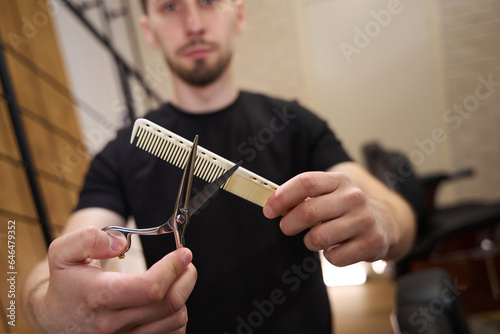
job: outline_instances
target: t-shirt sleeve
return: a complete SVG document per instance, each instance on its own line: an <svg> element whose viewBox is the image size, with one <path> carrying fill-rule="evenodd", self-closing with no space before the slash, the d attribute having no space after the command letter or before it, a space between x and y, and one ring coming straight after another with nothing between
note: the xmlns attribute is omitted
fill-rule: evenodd
<svg viewBox="0 0 500 334"><path fill-rule="evenodd" d="M81 191L79 201L75 209L76 210L87 208L95 207L108 209L117 213L127 219L129 215L129 211L123 187L122 177L120 173L119 141L115 139L109 143L102 151L95 156L91 163Z"/></svg>
<svg viewBox="0 0 500 334"><path fill-rule="evenodd" d="M349 161L353 161L349 155L344 149L340 141L325 122L324 127L320 133L320 135L315 142L312 150L311 169L314 170L326 170L339 163Z"/></svg>
<svg viewBox="0 0 500 334"><path fill-rule="evenodd" d="M341 142L328 125L326 121L322 119L315 114L309 111L297 103L297 107L302 110L304 117L304 121L301 125L305 126L309 134L309 150L310 154L309 165L309 170L325 171L337 164L348 161L352 161L352 159L343 147Z"/></svg>

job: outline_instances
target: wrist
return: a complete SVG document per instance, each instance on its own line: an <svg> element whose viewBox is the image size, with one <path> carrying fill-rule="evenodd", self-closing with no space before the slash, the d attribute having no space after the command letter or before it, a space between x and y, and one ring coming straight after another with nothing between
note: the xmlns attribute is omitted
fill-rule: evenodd
<svg viewBox="0 0 500 334"><path fill-rule="evenodd" d="M401 242L401 230L399 225L397 224L396 209L391 202L385 199L381 198L373 198L371 200L372 204L377 212L378 219L379 219L382 226L387 239L388 245L387 254L382 258L386 260L394 258L398 255Z"/></svg>
<svg viewBox="0 0 500 334"><path fill-rule="evenodd" d="M29 293L27 297L26 308L26 312L27 319L32 328L40 332L46 332L43 319L44 319L43 312L46 308L44 304L45 304L45 297L47 293L49 282L49 278L45 278L45 279L39 282Z"/></svg>

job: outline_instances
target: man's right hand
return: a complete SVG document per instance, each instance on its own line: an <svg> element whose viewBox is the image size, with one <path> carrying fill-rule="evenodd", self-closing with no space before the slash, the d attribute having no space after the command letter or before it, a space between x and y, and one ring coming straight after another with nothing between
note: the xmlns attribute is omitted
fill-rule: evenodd
<svg viewBox="0 0 500 334"><path fill-rule="evenodd" d="M121 254L125 247L125 241L93 227L85 227L56 239L49 248L48 257L50 276L48 282L40 284L30 297L30 303L35 319L44 331L52 333L112 333L116 332L139 333L184 333L187 322L187 310L185 304L194 287L197 276L195 267L191 264L192 254L189 249L183 248L170 253L144 273L127 273L103 272L99 259L113 258Z"/></svg>

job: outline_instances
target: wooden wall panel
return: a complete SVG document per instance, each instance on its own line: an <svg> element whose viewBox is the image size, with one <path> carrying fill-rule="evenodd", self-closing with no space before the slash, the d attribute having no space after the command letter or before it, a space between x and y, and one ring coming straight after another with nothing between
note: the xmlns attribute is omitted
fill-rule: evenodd
<svg viewBox="0 0 500 334"><path fill-rule="evenodd" d="M48 180L44 178L40 178L40 187L43 197L47 199L45 202L47 211L48 219L53 225L64 226L75 204L71 202L69 196L66 196L68 190L62 186L63 185L55 180Z"/></svg>
<svg viewBox="0 0 500 334"><path fill-rule="evenodd" d="M64 91L60 91L57 87L42 80L40 80L39 88L41 96L45 97L43 103L50 105L51 109L46 118L54 125L66 132L66 136L69 137L73 145L74 142L79 140L79 136L74 134L80 132L78 121L76 117L74 117L74 108L72 102L72 96L70 96ZM50 96L50 101L46 100Z"/></svg>
<svg viewBox="0 0 500 334"><path fill-rule="evenodd" d="M77 202L79 190L88 166L89 158L83 148L79 125L67 80L50 13L47 9L46 0L0 0L0 37L5 47L5 53L35 171L38 184L51 228L55 237L59 236L66 221ZM0 87L0 183L0 253L3 268L7 258L6 235L6 228L8 220L16 220L16 269L18 273L16 282L17 292L21 290L25 279L32 267L46 256L46 247L15 134L3 94L3 87ZM0 332L32 333L21 313L18 293L17 298L16 327L6 326L6 322L0 322ZM1 308L4 310L9 301L5 293L0 293ZM0 280L0 291L6 291L6 281ZM63 174L55 166L66 166Z"/></svg>
<svg viewBox="0 0 500 334"><path fill-rule="evenodd" d="M2 185L2 191L0 191L0 210L7 212L29 217L36 218L37 214L31 196L28 182L24 170L20 164L13 164L4 160L0 160L0 181Z"/></svg>
<svg viewBox="0 0 500 334"><path fill-rule="evenodd" d="M20 108L26 108L35 113L41 117L44 117L44 111L41 107L43 103L42 97L39 93L38 84L38 80L33 72L23 64L24 56L21 54L17 54L11 49L7 47L5 55L9 66L13 88L16 94L16 98ZM5 41L5 40L2 35L2 40Z"/></svg>
<svg viewBox="0 0 500 334"><path fill-rule="evenodd" d="M11 123L5 101L0 98L0 154L6 155L17 161L21 161L21 156L17 145L15 141L15 137L14 132L10 124Z"/></svg>
<svg viewBox="0 0 500 334"><path fill-rule="evenodd" d="M58 151L58 160L52 162L51 171L57 178L59 182L72 191L79 191L80 185L82 182L82 178L88 168L89 156L80 141L76 145L65 138L59 136L55 138L55 147Z"/></svg>
<svg viewBox="0 0 500 334"><path fill-rule="evenodd" d="M33 119L22 114L22 119L25 130L26 138L30 148L30 152L36 169L43 172L48 173L52 173L52 167L51 169L52 162L58 160L57 151L54 150L54 143L53 136L38 122L33 120Z"/></svg>

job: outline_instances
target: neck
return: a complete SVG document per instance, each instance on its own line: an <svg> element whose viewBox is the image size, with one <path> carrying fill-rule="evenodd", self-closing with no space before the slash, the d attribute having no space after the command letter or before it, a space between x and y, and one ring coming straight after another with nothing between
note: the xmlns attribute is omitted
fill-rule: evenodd
<svg viewBox="0 0 500 334"><path fill-rule="evenodd" d="M197 87L188 84L175 75L173 75L173 89L172 104L185 111L195 114L200 114L212 112L223 108L231 104L237 97L238 91L235 85L232 73L232 67L228 65L228 67L215 82L203 87Z"/></svg>

